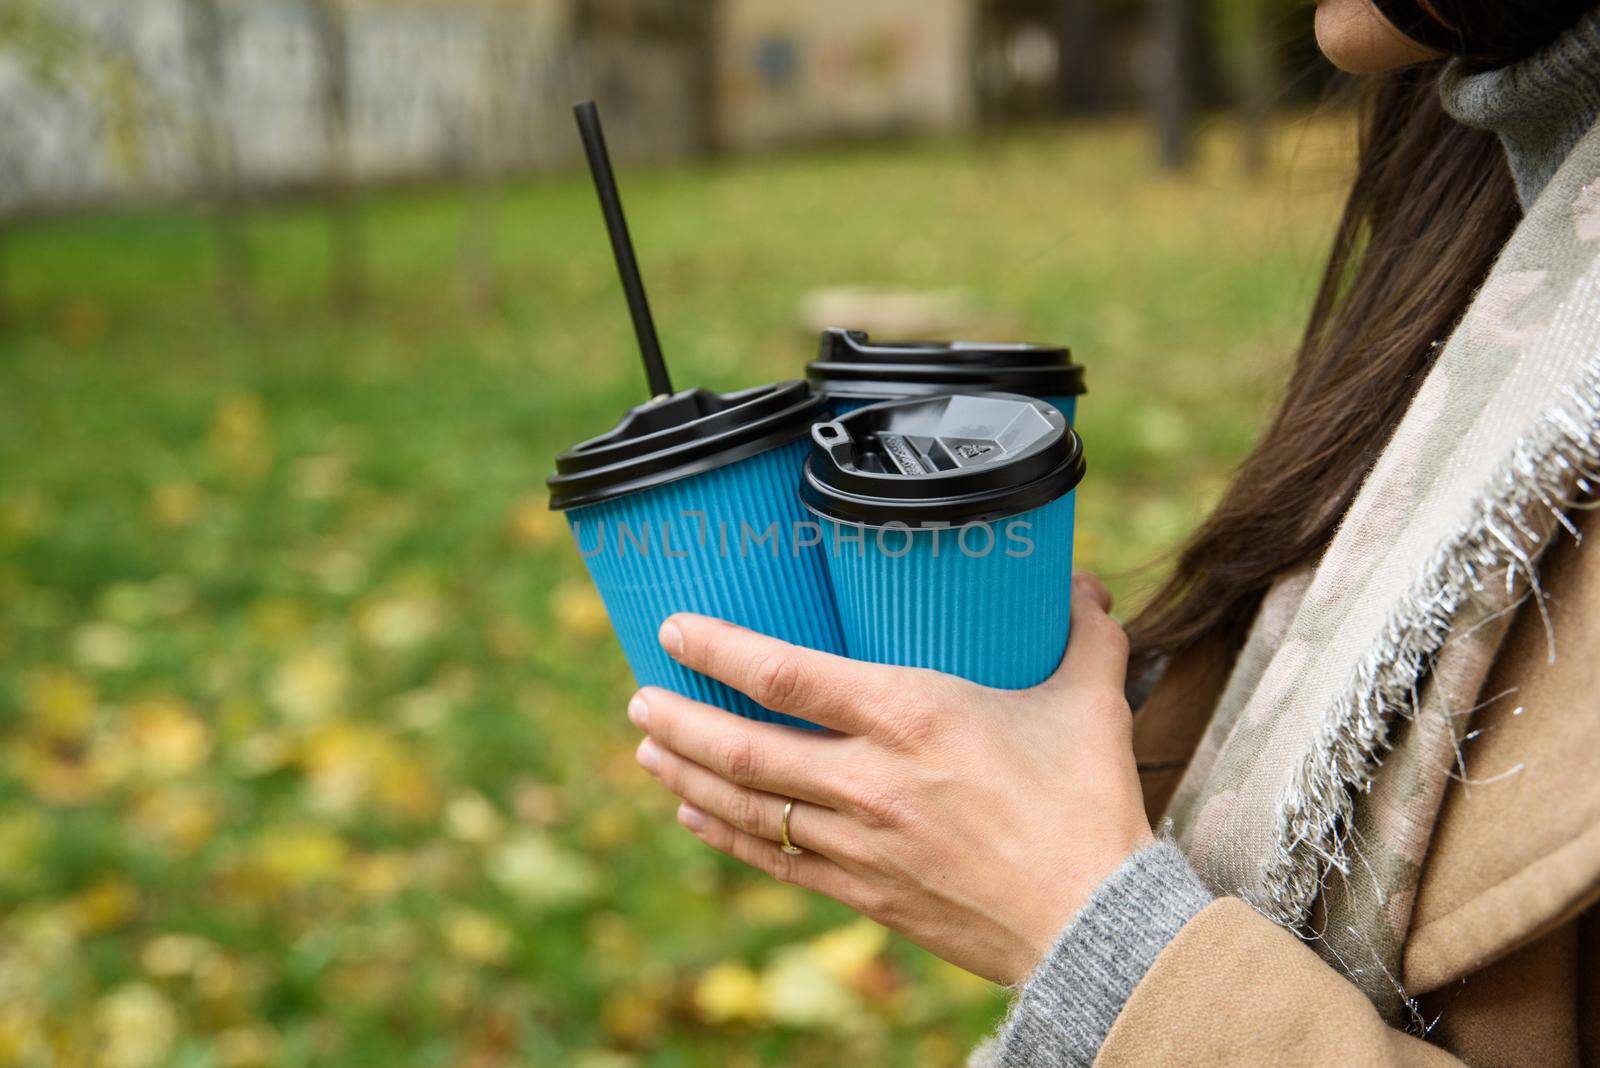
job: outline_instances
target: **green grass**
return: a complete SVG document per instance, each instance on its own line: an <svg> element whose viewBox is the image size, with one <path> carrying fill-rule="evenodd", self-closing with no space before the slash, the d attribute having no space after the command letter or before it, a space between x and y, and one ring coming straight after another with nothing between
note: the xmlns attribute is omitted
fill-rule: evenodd
<svg viewBox="0 0 1600 1068"><path fill-rule="evenodd" d="M251 221L258 307L248 327L222 315L212 291L210 231L201 215L174 209L30 223L7 236L11 322L0 336L0 1063L88 1063L100 1037L117 1035L115 1065L716 1065L954 1064L1001 1010L996 992L822 903L714 857L673 825L671 804L635 769L622 707L631 685L561 524L544 513L541 484L558 449L606 428L643 390L591 191L577 177L512 185L499 208L496 247L504 310L468 312L458 271L469 198L454 191L384 194L365 203L374 297L358 318L329 312L325 220L312 204L265 207ZM1344 125L1332 120L1287 127L1269 176L1238 175L1228 130L1210 130L1197 172L1180 180L1154 174L1142 131L1125 125L1044 129L990 139L807 154L626 173L624 190L676 380L726 389L797 374L815 341L796 324L803 294L818 284L872 283L969 289L984 325L1025 338L1069 342L1090 371L1081 420L1091 471L1079 494L1079 556L1132 605L1159 571L1132 572L1172 547L1206 507L1262 422L1303 318L1345 175Z"/></svg>

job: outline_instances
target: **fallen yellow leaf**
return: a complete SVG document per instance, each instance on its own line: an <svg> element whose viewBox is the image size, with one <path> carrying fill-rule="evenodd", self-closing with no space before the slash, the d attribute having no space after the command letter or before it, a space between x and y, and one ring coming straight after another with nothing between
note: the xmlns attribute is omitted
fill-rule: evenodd
<svg viewBox="0 0 1600 1068"><path fill-rule="evenodd" d="M94 715L96 698L94 690L88 682L64 670L54 669L40 672L28 679L23 695L23 709L34 727L57 738L77 739L86 734Z"/></svg>
<svg viewBox="0 0 1600 1068"><path fill-rule="evenodd" d="M528 906L550 907L571 904L589 898L599 887L599 873L585 856L557 844L545 834L535 831L526 831L508 839L490 854L486 866L489 878Z"/></svg>
<svg viewBox="0 0 1600 1068"><path fill-rule="evenodd" d="M446 807L446 825L451 835L459 840L481 845L489 843L498 838L504 828L504 820L497 809L480 794L474 792L460 795L452 799Z"/></svg>
<svg viewBox="0 0 1600 1068"><path fill-rule="evenodd" d="M162 483L154 488L150 495L148 506L150 516L158 526L177 529L189 526L199 517L203 504L203 496L199 486L185 478Z"/></svg>
<svg viewBox="0 0 1600 1068"><path fill-rule="evenodd" d="M195 935L182 933L165 933L155 936L146 942L140 954L140 964L148 974L157 979L173 979L192 975L206 962L218 954L217 946L208 940Z"/></svg>
<svg viewBox="0 0 1600 1068"><path fill-rule="evenodd" d="M514 506L507 521L507 530L512 540L519 545L529 548L540 548L553 543L559 538L565 525L550 511L547 500L543 494L526 497Z"/></svg>
<svg viewBox="0 0 1600 1068"><path fill-rule="evenodd" d="M154 987L141 983L132 983L121 987L101 999L95 1011L95 1029L100 1037L97 1064L105 1068L154 1068L166 1060L178 1035L178 1015L170 1002Z"/></svg>
<svg viewBox="0 0 1600 1068"><path fill-rule="evenodd" d="M670 991L665 985L645 983L619 991L606 998L601 1005L600 1019L607 1032L621 1044L631 1046L645 1046L659 1034L665 1022L666 1010L665 1000Z"/></svg>
<svg viewBox="0 0 1600 1068"><path fill-rule="evenodd" d="M445 915L442 925L443 940L450 953L460 959L470 963L493 966L503 964L509 958L513 944L511 933L502 925L484 913L466 908L455 908Z"/></svg>
<svg viewBox="0 0 1600 1068"><path fill-rule="evenodd" d="M753 882L737 892L733 900L733 908L740 918L751 923L770 926L780 926L797 922L805 917L808 909L808 896L799 889L769 880Z"/></svg>
<svg viewBox="0 0 1600 1068"><path fill-rule="evenodd" d="M219 462L233 475L249 478L263 473L272 462L272 450L268 435L268 421L265 407L257 397L246 393L222 399L214 412L207 446Z"/></svg>
<svg viewBox="0 0 1600 1068"><path fill-rule="evenodd" d="M138 910L139 900L133 886L125 880L111 877L73 896L67 904L76 928L84 935L96 934L121 927L130 921Z"/></svg>
<svg viewBox="0 0 1600 1068"><path fill-rule="evenodd" d="M866 1017L861 1000L852 989L825 969L805 947L791 947L776 954L761 976L762 999L767 1013L774 1021L793 1027L814 1028L846 1033L859 1030Z"/></svg>
<svg viewBox="0 0 1600 1068"><path fill-rule="evenodd" d="M269 829L256 840L253 852L256 862L267 876L288 887L302 887L326 880L338 872L346 857L346 846L341 839L330 831L319 827Z"/></svg>
<svg viewBox="0 0 1600 1068"><path fill-rule="evenodd" d="M270 1027L258 1022L228 1028L217 1035L212 1043L212 1055L221 1068L258 1068L272 1063L277 1059L280 1043L277 1035Z"/></svg>
<svg viewBox="0 0 1600 1068"><path fill-rule="evenodd" d="M806 952L816 964L834 978L844 983L854 983L860 976L883 952L888 945L889 933L886 929L866 919L860 919L850 924L819 935L805 946Z"/></svg>
<svg viewBox="0 0 1600 1068"><path fill-rule="evenodd" d="M142 700L129 707L125 714L124 731L132 752L136 769L151 778L161 780L193 771L204 764L211 751L210 728L183 702L168 698Z"/></svg>
<svg viewBox="0 0 1600 1068"><path fill-rule="evenodd" d="M610 624L603 602L588 579L568 579L558 584L550 595L550 612L557 626L566 634L585 640L595 639L609 632Z"/></svg>
<svg viewBox="0 0 1600 1068"><path fill-rule="evenodd" d="M748 967L738 962L722 962L712 967L701 976L694 989L693 1000L699 1014L707 1023L722 1024L733 1022L756 1022L765 1018L767 1005L761 977Z"/></svg>
<svg viewBox="0 0 1600 1068"><path fill-rule="evenodd" d="M355 618L356 629L371 646L390 651L403 651L424 643L438 632L443 623L444 613L439 601L427 596L406 595L382 598L368 602L358 609Z"/></svg>
<svg viewBox="0 0 1600 1068"><path fill-rule="evenodd" d="M142 833L184 854L191 853L210 840L219 822L219 815L214 799L207 788L180 785L166 788L158 788L135 800L130 817L132 825Z"/></svg>
<svg viewBox="0 0 1600 1068"><path fill-rule="evenodd" d="M91 670L112 671L128 667L138 657L138 643L132 631L123 625L108 621L97 621L85 624L74 632L72 642L74 656L78 663Z"/></svg>
<svg viewBox="0 0 1600 1068"><path fill-rule="evenodd" d="M399 852L386 852L351 858L346 865L346 880L353 893L364 901L377 901L392 897L407 885L411 867L409 858Z"/></svg>
<svg viewBox="0 0 1600 1068"><path fill-rule="evenodd" d="M342 655L332 647L321 646L303 649L292 656L280 666L273 679L270 690L271 698L286 718L294 722L307 723L324 719L337 710L344 700L348 679L348 668Z"/></svg>

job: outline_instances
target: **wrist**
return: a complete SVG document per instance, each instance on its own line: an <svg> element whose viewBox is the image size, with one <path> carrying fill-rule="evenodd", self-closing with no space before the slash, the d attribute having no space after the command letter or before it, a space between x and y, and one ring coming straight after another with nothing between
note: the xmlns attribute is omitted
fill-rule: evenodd
<svg viewBox="0 0 1600 1068"><path fill-rule="evenodd" d="M1045 958L1094 893L1133 856L1156 843L1157 839L1146 825L1131 830L1127 836L1116 843L1075 859L1058 878L1047 881L1022 946L1003 980L1004 985L1013 986L1022 983Z"/></svg>
<svg viewBox="0 0 1600 1068"><path fill-rule="evenodd" d="M998 1064L1091 1064L1129 997L1182 927L1211 902L1214 896L1171 842L1159 842L1132 855L1094 891L1023 985L999 1036Z"/></svg>

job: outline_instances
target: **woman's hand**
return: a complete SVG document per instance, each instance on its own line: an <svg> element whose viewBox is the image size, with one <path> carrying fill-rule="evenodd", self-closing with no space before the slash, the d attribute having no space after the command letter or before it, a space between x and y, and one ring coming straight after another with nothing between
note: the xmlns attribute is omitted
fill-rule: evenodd
<svg viewBox="0 0 1600 1068"><path fill-rule="evenodd" d="M1110 596L1098 581L1082 574L1074 581L1071 640L1060 668L1050 680L1029 691L998 691L935 672L862 663L789 645L704 616L676 615L663 623L659 640L678 661L745 692L762 705L831 728L826 734L749 721L661 689L645 688L629 704L629 718L649 735L638 748L638 762L681 799L678 820L708 844L788 882L828 894L959 966L1007 985L1024 980L1092 890L1133 852L1153 840L1131 750L1131 716L1123 691L1128 652L1124 632L1106 613ZM785 800L794 799L788 832L802 854L786 854L777 845Z"/></svg>

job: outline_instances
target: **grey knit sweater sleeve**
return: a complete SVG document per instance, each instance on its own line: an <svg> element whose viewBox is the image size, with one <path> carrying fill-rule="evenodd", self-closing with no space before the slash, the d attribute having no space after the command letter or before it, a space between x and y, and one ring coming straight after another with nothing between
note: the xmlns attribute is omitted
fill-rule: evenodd
<svg viewBox="0 0 1600 1068"><path fill-rule="evenodd" d="M1159 954L1190 919L1214 899L1179 850L1169 842L1160 842L1134 854L1093 893L1047 956L1021 988L996 1039L975 1051L970 1068L1036 1068L1091 1065L1117 1016Z"/></svg>
<svg viewBox="0 0 1600 1068"><path fill-rule="evenodd" d="M1520 62L1489 70L1478 70L1460 59L1450 62L1440 83L1444 110L1461 123L1497 133L1504 147L1521 202L1527 209L1600 114L1600 10L1597 6L1540 51Z"/></svg>

